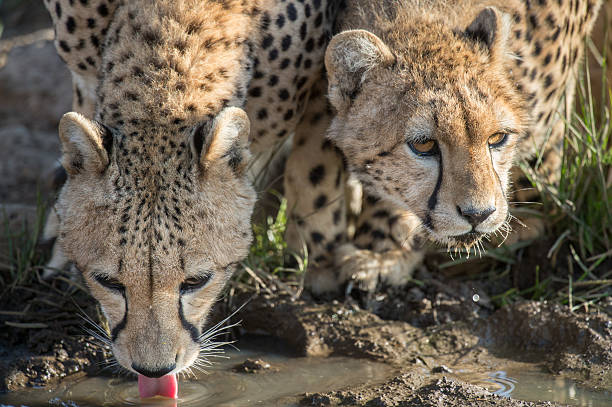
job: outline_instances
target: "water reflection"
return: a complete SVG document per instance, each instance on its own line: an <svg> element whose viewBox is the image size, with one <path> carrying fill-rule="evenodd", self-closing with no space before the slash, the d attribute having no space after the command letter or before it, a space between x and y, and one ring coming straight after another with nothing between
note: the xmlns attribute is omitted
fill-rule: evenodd
<svg viewBox="0 0 612 407"><path fill-rule="evenodd" d="M380 382L390 377L393 371L389 366L358 359L344 358L311 358L295 357L279 351L278 344L268 339L266 347L258 344L240 352L232 351L228 352L229 358L210 368L207 375L202 374L195 378L180 380L178 401L161 398L143 400L139 398L137 385L135 379L95 377L65 384L52 391L41 389L0 395L0 404L25 405L32 407L49 406L51 400L55 399L54 406L69 407L72 400L78 407L112 406L181 407L198 406L228 406L277 405L282 406L295 404L297 396L306 392L323 392L340 389L365 383ZM234 366L243 362L247 358L261 358L271 364L271 368L262 373L250 374L233 372Z"/></svg>
<svg viewBox="0 0 612 407"><path fill-rule="evenodd" d="M507 376L505 371L498 371L493 373L489 374L490 379L489 382L500 385L502 387L498 390L493 392L495 394L506 397L510 397L512 393L516 388L515 383L517 383L517 380L513 378Z"/></svg>
<svg viewBox="0 0 612 407"><path fill-rule="evenodd" d="M593 390L582 386L569 379L543 372L535 365L527 365L519 368L496 371L479 378L478 375L464 375L469 382L486 387L491 392L498 395L526 401L549 401L583 407L612 407L612 392L604 390Z"/></svg>

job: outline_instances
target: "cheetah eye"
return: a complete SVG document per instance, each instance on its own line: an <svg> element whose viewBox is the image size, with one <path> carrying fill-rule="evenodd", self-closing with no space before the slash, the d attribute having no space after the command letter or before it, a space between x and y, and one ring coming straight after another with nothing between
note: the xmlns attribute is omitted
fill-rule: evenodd
<svg viewBox="0 0 612 407"><path fill-rule="evenodd" d="M180 290L181 294L192 292L200 289L207 285L213 275L211 274L201 276L188 278L180 285Z"/></svg>
<svg viewBox="0 0 612 407"><path fill-rule="evenodd" d="M497 133L489 137L488 142L490 148L496 148L500 147L506 143L508 135L507 133Z"/></svg>
<svg viewBox="0 0 612 407"><path fill-rule="evenodd" d="M437 154L439 151L437 142L434 140L427 140L421 143L409 142L408 141L408 145L415 154L419 156L431 156Z"/></svg>
<svg viewBox="0 0 612 407"><path fill-rule="evenodd" d="M94 275L93 277L99 284L108 289L112 291L119 292L125 292L125 286L117 279L106 276L98 275Z"/></svg>

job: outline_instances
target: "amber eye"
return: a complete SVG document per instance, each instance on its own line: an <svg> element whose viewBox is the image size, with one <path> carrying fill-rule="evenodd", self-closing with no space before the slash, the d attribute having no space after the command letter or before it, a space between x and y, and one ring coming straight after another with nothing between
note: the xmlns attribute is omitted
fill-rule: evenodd
<svg viewBox="0 0 612 407"><path fill-rule="evenodd" d="M203 288L210 280L212 275L208 274L200 277L194 277L186 279L182 284L181 282L180 289L181 293L189 292L197 290Z"/></svg>
<svg viewBox="0 0 612 407"><path fill-rule="evenodd" d="M490 147L498 147L502 146L505 142L507 138L507 134L505 133L497 133L488 138L488 143Z"/></svg>
<svg viewBox="0 0 612 407"><path fill-rule="evenodd" d="M435 140L428 140L427 141L420 143L409 142L408 145L414 153L420 156L427 156L436 154L438 151L438 146Z"/></svg>

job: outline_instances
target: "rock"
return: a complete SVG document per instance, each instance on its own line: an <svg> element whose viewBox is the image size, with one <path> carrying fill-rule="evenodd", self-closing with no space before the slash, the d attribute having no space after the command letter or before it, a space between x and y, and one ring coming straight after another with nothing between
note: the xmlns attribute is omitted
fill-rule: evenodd
<svg viewBox="0 0 612 407"><path fill-rule="evenodd" d="M42 197L48 196L51 191L52 170L57 166L59 155L59 140L56 131L48 131L32 130L23 125L14 124L0 128L0 203L18 202L35 204L37 196L37 187Z"/></svg>
<svg viewBox="0 0 612 407"><path fill-rule="evenodd" d="M246 359L244 362L238 365L234 366L233 371L239 373L261 373L265 371L278 371L278 369L272 367L269 363L264 361L260 359Z"/></svg>
<svg viewBox="0 0 612 407"><path fill-rule="evenodd" d="M432 369L432 373L446 373L451 374L453 373L452 369L451 369L444 365L439 365L441 366L437 366Z"/></svg>
<svg viewBox="0 0 612 407"><path fill-rule="evenodd" d="M0 70L0 123L7 124L26 123L28 127L50 131L56 131L59 120L64 112L70 111L72 98L72 90L70 73L58 56L52 41L48 40L39 40L27 45L13 47L6 57L6 63Z"/></svg>

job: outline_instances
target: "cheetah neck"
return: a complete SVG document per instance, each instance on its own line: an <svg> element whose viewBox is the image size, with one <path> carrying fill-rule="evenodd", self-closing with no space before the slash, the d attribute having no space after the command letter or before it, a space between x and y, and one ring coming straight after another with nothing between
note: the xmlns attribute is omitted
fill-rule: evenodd
<svg viewBox="0 0 612 407"><path fill-rule="evenodd" d="M221 2L210 0L138 0L124 3L117 11L107 33L97 99L96 118L106 125L115 128L125 135L149 133L163 134L167 137L182 136L195 125L212 118L225 106L243 106L245 90L250 78L249 54L257 31L259 11L264 0L229 0Z"/></svg>

